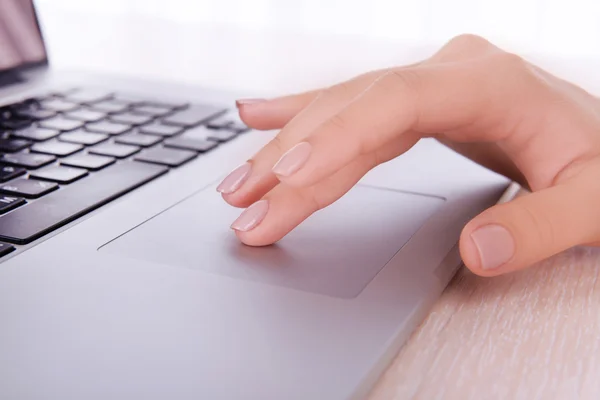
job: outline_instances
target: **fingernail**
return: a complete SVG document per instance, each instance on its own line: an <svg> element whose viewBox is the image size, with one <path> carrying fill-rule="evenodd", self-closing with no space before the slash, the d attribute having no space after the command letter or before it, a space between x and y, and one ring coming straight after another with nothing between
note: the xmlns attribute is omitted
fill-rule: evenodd
<svg viewBox="0 0 600 400"><path fill-rule="evenodd" d="M226 194L230 194L236 191L240 188L250 175L251 169L251 164L247 162L232 171L218 186L216 190L220 193Z"/></svg>
<svg viewBox="0 0 600 400"><path fill-rule="evenodd" d="M284 154L275 165L272 170L277 175L285 177L292 175L296 172L305 164L309 157L312 149L312 146L307 142L301 142L293 147Z"/></svg>
<svg viewBox="0 0 600 400"><path fill-rule="evenodd" d="M269 205L267 200L261 200L248 207L231 225L231 229L238 231L245 232L250 230L254 228L263 220L266 215L268 211Z"/></svg>
<svg viewBox="0 0 600 400"><path fill-rule="evenodd" d="M238 107L245 105L249 105L261 103L266 101L266 99L258 98L252 99L254 98L249 98L251 99L240 99L236 100L236 107L240 108Z"/></svg>
<svg viewBox="0 0 600 400"><path fill-rule="evenodd" d="M515 251L515 243L513 237L507 229L499 225L494 224L481 227L476 230L470 235L478 251L481 262L481 268L486 270L498 268L507 262L512 258Z"/></svg>

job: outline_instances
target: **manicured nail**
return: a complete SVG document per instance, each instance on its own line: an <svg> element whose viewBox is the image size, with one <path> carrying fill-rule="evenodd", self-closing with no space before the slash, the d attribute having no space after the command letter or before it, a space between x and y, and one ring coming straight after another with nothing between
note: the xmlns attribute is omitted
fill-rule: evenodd
<svg viewBox="0 0 600 400"><path fill-rule="evenodd" d="M507 262L512 258L515 251L515 243L513 237L507 229L499 225L494 224L481 227L476 230L470 235L478 251L481 262L481 268L486 270L498 268Z"/></svg>
<svg viewBox="0 0 600 400"><path fill-rule="evenodd" d="M240 106L256 104L266 101L266 99L257 98L255 99L249 98L251 99L240 99L236 100L236 107L238 107L239 109Z"/></svg>
<svg viewBox="0 0 600 400"><path fill-rule="evenodd" d="M245 232L250 230L254 228L263 220L267 213L269 208L269 204L267 200L260 200L249 207L232 223L231 228L237 231Z"/></svg>
<svg viewBox="0 0 600 400"><path fill-rule="evenodd" d="M307 142L301 142L293 147L284 154L275 165L272 170L277 175L285 177L292 175L296 172L305 164L309 157L312 149L312 146Z"/></svg>
<svg viewBox="0 0 600 400"><path fill-rule="evenodd" d="M232 171L218 186L216 190L220 193L226 194L230 194L236 191L240 188L250 175L251 169L251 164L247 162Z"/></svg>

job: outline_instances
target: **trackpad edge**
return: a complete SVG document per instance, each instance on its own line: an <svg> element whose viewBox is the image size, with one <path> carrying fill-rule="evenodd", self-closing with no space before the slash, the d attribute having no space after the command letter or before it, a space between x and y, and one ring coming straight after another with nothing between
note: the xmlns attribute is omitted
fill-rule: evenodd
<svg viewBox="0 0 600 400"><path fill-rule="evenodd" d="M445 201L440 197L361 185L357 185L338 201L325 209L317 212L275 245L263 247L252 247L241 244L229 228L229 224L240 214L241 210L227 205L211 187L200 191L149 219L140 225L100 247L99 251L143 261L186 268L341 298L355 298Z"/></svg>

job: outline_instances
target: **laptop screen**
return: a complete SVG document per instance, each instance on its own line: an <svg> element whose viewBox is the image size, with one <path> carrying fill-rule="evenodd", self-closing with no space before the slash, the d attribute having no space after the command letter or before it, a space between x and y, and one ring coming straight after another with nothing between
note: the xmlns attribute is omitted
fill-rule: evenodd
<svg viewBox="0 0 600 400"><path fill-rule="evenodd" d="M40 30L38 25L32 0L0 0L0 73L12 69L39 63L46 60L46 53Z"/></svg>

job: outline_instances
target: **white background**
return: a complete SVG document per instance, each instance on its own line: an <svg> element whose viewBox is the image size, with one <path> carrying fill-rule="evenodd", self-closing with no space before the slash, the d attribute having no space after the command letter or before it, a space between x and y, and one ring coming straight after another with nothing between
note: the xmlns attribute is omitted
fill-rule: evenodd
<svg viewBox="0 0 600 400"><path fill-rule="evenodd" d="M390 39L415 44L429 43L440 44L456 34L468 32L480 34L501 45L520 50L563 55L590 56L600 56L600 1L596 0L100 0L38 0L39 6L66 7L99 15L149 15L174 21L223 23L252 28L322 33L353 34Z"/></svg>

